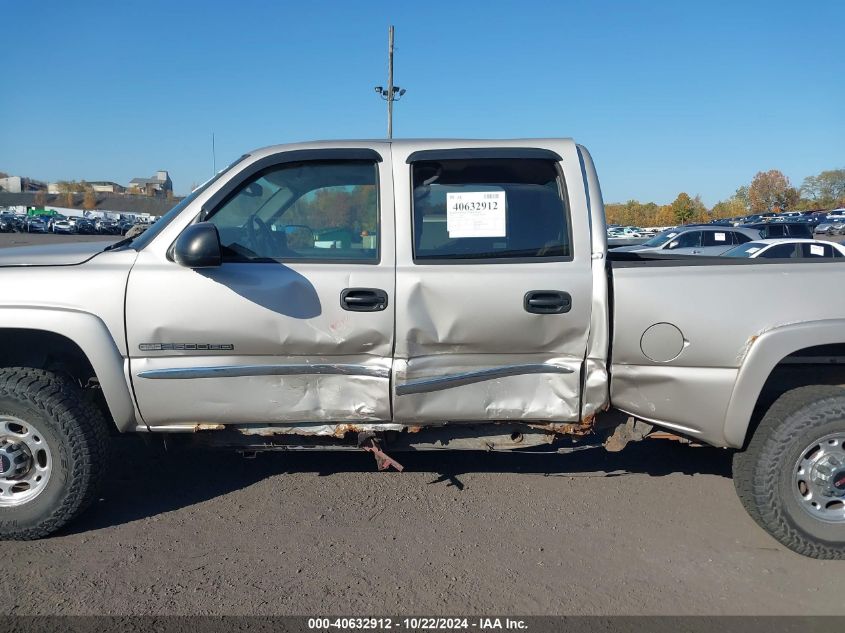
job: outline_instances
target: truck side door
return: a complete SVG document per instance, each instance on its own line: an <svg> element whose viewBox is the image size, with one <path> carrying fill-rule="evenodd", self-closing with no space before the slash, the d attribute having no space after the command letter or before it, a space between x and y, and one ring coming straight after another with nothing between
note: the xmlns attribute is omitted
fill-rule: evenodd
<svg viewBox="0 0 845 633"><path fill-rule="evenodd" d="M197 210L196 221L205 221L217 227L224 261L218 267L195 269L181 267L167 254L173 235L153 241L141 251L129 278L126 303L126 323L132 382L142 417L149 426L191 423L244 423L364 421L390 421L391 415L389 382L393 343L394 291L393 197L388 144L370 146L286 151L251 159Z"/></svg>
<svg viewBox="0 0 845 633"><path fill-rule="evenodd" d="M545 147L525 147L512 140L494 148L469 141L446 147L435 143L424 149L399 142L393 144L395 190L411 194L397 197L397 232L396 347L393 372L394 418L400 422L523 420L574 422L580 417L581 370L589 333L592 291L589 216L577 149L570 141L551 142Z"/></svg>

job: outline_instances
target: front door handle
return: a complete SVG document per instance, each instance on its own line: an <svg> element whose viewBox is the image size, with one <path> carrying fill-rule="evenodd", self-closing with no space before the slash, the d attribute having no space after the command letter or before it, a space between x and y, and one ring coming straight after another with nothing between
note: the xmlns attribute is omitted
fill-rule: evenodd
<svg viewBox="0 0 845 633"><path fill-rule="evenodd" d="M537 290L527 292L524 297L524 309L528 312L538 314L560 314L569 312L571 308L571 297L569 293L561 291L551 290Z"/></svg>
<svg viewBox="0 0 845 633"><path fill-rule="evenodd" d="M340 300L341 306L344 310L362 312L372 312L385 310L388 304L388 296L385 290L369 288L346 288L341 293Z"/></svg>

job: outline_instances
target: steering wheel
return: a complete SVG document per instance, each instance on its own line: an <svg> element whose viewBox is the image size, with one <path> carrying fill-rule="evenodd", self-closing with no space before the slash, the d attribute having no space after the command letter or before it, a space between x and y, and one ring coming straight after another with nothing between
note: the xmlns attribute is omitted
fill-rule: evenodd
<svg viewBox="0 0 845 633"><path fill-rule="evenodd" d="M274 256L275 246L275 241L272 232L264 221L255 215L251 215L245 226L247 232L249 241L257 255L264 257L270 257Z"/></svg>

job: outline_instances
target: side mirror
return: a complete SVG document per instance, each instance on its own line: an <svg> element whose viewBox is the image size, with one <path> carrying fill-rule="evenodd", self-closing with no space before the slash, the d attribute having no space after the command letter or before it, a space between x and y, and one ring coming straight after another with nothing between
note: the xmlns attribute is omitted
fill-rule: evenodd
<svg viewBox="0 0 845 633"><path fill-rule="evenodd" d="M309 227L302 225L287 225L282 228L286 236L286 242L288 247L293 249L300 248L314 248L315 242L315 235L313 230Z"/></svg>
<svg viewBox="0 0 845 633"><path fill-rule="evenodd" d="M222 262L221 250L218 231L214 223L202 222L187 227L176 240L173 249L173 258L176 263L189 268L203 268L220 266Z"/></svg>

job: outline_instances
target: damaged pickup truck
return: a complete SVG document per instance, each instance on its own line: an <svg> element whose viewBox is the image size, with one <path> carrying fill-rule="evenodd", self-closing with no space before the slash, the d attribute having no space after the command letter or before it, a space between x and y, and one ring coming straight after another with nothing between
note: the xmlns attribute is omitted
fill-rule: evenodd
<svg viewBox="0 0 845 633"><path fill-rule="evenodd" d="M627 442L660 435L734 450L734 478L740 499L754 520L788 548L818 558L845 558L845 299L830 290L845 273L838 261L736 259L608 253L602 197L588 150L568 139L326 142L269 147L247 154L199 188L140 236L108 246L89 243L0 250L0 536L13 539L43 538L73 518L91 501L105 468L110 433L167 434L243 451L341 448L371 451L379 467L401 467L392 451L434 449L573 451L591 445L619 451Z"/></svg>

